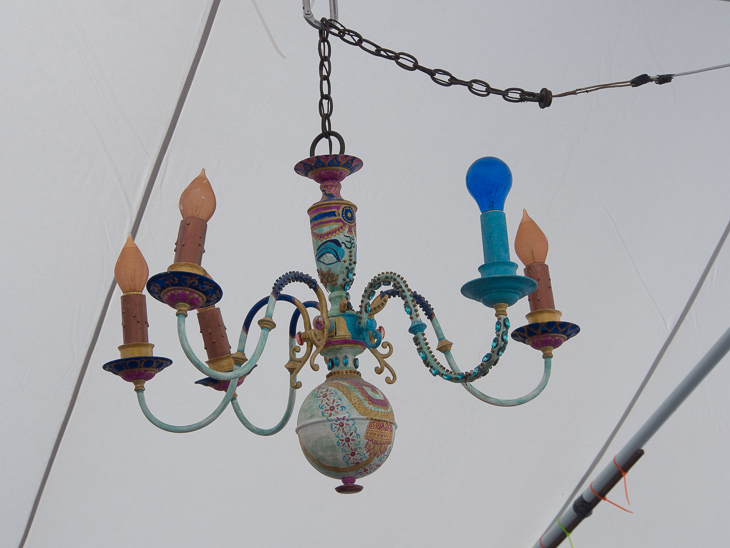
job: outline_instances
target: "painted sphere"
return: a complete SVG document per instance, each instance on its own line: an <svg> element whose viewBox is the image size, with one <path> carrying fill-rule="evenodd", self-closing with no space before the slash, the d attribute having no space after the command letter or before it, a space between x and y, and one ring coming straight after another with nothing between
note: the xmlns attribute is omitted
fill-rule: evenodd
<svg viewBox="0 0 730 548"><path fill-rule="evenodd" d="M390 403L380 390L354 374L333 375L325 382L312 391L303 402L298 418L297 432L304 455L313 467L326 476L338 479L357 479L371 474L383 464L389 455L393 445L396 425Z"/></svg>

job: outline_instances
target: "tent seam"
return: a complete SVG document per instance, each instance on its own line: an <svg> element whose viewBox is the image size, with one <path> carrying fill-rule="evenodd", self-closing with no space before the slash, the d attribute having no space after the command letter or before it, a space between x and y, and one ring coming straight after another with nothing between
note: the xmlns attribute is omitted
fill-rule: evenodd
<svg viewBox="0 0 730 548"><path fill-rule="evenodd" d="M134 239L139 229L162 164L167 152L207 43L221 0L212 0L204 28L197 49L181 91L178 100L149 177L130 233ZM24 548L30 532L48 480L80 392L81 387L105 320L116 285L116 281L112 280L99 315L95 328L81 367L64 417L37 492L19 547Z"/></svg>

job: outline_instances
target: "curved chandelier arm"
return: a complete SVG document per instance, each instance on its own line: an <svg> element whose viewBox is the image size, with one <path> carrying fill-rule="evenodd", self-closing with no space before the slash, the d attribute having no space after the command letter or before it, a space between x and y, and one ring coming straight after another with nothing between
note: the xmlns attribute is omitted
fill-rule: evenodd
<svg viewBox="0 0 730 548"><path fill-rule="evenodd" d="M277 300L285 301L293 304L296 308L291 319L289 329L289 334L290 338L295 338L297 321L301 315L303 318L305 331L311 329L311 323L308 315L306 311L307 307L314 308L318 308L318 302L312 301L307 301L303 303L291 296L286 294L279 294ZM245 349L249 330L255 316L270 300L270 296L263 298L254 305L246 316L242 327L237 350L241 353L245 353Z"/></svg>
<svg viewBox="0 0 730 548"><path fill-rule="evenodd" d="M508 341L509 320L506 315L499 315L495 327L495 337L491 345L491 350L482 359L481 363L469 372L460 372L450 351L452 343L446 339L432 308L426 299L410 289L406 281L397 273L388 272L376 275L365 288L360 305L360 325L371 333L375 328L375 320L369 317L383 309L389 296L397 296L404 300L404 310L411 320L410 333L414 335L413 340L421 360L433 375L454 383L470 383L486 375L498 361L506 348ZM420 320L418 313L419 306L431 322L439 342L436 349L444 353L451 370L442 365L432 351L425 335L426 324ZM392 289L383 291L374 302L376 291L383 286L392 286Z"/></svg>
<svg viewBox="0 0 730 548"><path fill-rule="evenodd" d="M496 406L507 407L519 406L532 400L538 396L546 387L550 378L551 372L551 357L544 357L544 371L542 379L536 388L526 395L519 398L511 399L500 399L491 397L483 393L470 384L464 384L464 388L475 397L482 401Z"/></svg>
<svg viewBox="0 0 730 548"><path fill-rule="evenodd" d="M156 418L148 408L143 390L137 392L138 401L141 409L146 418L155 426L163 430L174 433L183 433L192 432L203 428L209 425L219 417L234 397L237 383L235 380L229 383L229 386L221 402L215 410L206 418L196 423L190 425L180 426L171 425L163 422Z"/></svg>
<svg viewBox="0 0 730 548"><path fill-rule="evenodd" d="M296 399L296 390L290 384L287 406L284 415L277 425L268 429L263 429L255 426L245 416L236 398L230 401L236 415L241 423L250 431L255 434L262 436L268 436L273 435L281 431L288 423L292 415Z"/></svg>
<svg viewBox="0 0 730 548"><path fill-rule="evenodd" d="M317 306L320 315L314 319L312 328L308 325L309 321L305 306L299 301L295 303L305 322L305 330L302 336L302 343L306 342L306 348L303 355L298 358L296 354L302 349L298 346L293 346L290 350L290 359L286 366L291 375L291 387L297 389L303 385L296 380L296 376L308 360L311 368L315 371L319 371L319 365L314 362L324 348L332 324L328 315L327 301L324 293L315 279L308 275L297 271L291 271L281 276L275 283L272 289L272 297L278 298L286 285L296 282L303 283L315 292L318 302Z"/></svg>
<svg viewBox="0 0 730 548"><path fill-rule="evenodd" d="M186 332L186 314L180 311L177 316L178 337L182 348L191 363L203 374L217 380L230 380L237 379L246 375L255 367L263 351L271 329L263 326L256 349L247 363L228 372L217 372L210 368L197 357L191 347ZM269 305L267 308L266 316L270 319L277 301L272 295L269 299Z"/></svg>
<svg viewBox="0 0 730 548"><path fill-rule="evenodd" d="M255 434L262 436L268 436L273 435L281 431L288 423L292 415L294 406L296 401L296 390L294 387L297 379L293 379L290 383L287 406L283 416L279 423L272 428L264 429L256 426L247 419L235 397L231 402L234 411L240 422L250 431ZM305 330L310 329L310 323L306 308L317 308L318 304L316 301L307 301L303 303L292 297L285 294L281 294L278 299L290 302L296 306L289 324L289 352L291 357L292 351L296 346L296 330L299 318L303 317ZM244 322L243 330L246 334L256 314L268 299L266 298L258 302L250 311ZM242 346L245 346L245 338Z"/></svg>

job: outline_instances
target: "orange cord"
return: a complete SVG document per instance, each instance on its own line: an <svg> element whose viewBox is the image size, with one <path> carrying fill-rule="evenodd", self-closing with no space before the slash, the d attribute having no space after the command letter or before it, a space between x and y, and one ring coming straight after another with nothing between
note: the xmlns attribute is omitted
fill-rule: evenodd
<svg viewBox="0 0 730 548"><path fill-rule="evenodd" d="M631 505L628 494L627 482L626 478L627 474L628 473L621 469L621 468L616 461L616 457L614 455L613 462L614 464L621 473L623 477L623 479L625 490L625 496L628 504Z"/></svg>
<svg viewBox="0 0 730 548"><path fill-rule="evenodd" d="M609 500L605 497L603 497L596 492L593 487L591 482L590 486L589 484L590 489L594 495L598 498L615 506L626 512L633 514L633 511L627 509Z"/></svg>

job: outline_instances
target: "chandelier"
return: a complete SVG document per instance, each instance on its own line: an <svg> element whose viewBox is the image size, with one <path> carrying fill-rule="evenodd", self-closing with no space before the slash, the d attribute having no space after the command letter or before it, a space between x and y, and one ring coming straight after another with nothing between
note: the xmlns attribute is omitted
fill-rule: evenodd
<svg viewBox="0 0 730 548"><path fill-rule="evenodd" d="M385 383L394 384L397 373L387 361L394 351L376 317L393 298L401 300L417 356L432 376L460 385L480 400L496 406L516 406L531 401L543 391L549 381L553 351L579 332L579 326L561 320L561 312L555 308L547 260L548 240L525 210L515 238L515 252L525 266L524 275L517 275L517 264L510 260L504 204L513 180L508 166L494 156L475 161L466 173L466 187L480 208L484 262L478 269L481 276L464 284L461 294L494 310L497 319L490 349L474 368L459 368L432 306L398 274L389 271L376 275L365 287L358 302L351 299L357 259L356 205L341 196L342 181L362 168L363 161L345 153L344 139L331 129L332 98L330 94L329 23L336 18L336 4L331 0L332 19L315 22L310 11L307 19L319 29L321 132L311 145L310 156L296 164L293 171L318 183L322 198L307 209L318 279L296 270L277 278L268 297L256 302L245 317L236 349L232 351L218 304L223 291L201 265L208 223L216 208L215 195L204 170L184 189L179 202L181 218L173 262L166 271L150 277L147 263L130 235L115 266L115 278L121 290L123 343L119 348L121 358L104 364L104 369L133 384L142 412L156 427L179 434L200 429L215 421L229 405L246 429L263 436L276 434L286 426L293 414L297 390L303 385L297 376L306 365L317 372L322 362L328 370L324 382L308 394L299 410L296 430L305 459L319 472L342 482L335 488L338 493L357 493L363 488L355 482L382 467L392 449L397 426L391 404L381 390L363 379L360 369L360 356L367 350L375 360L375 374L387 373ZM211 415L194 424L179 427L162 422L153 415L145 402L145 383L171 364L173 360L153 355L153 345L149 340L144 287L149 295L175 309L179 342L188 360L206 377L196 383L226 393ZM285 366L291 380L285 414L275 427L262 430L251 423L241 410L236 390L259 363L271 331L276 328L273 314L282 300L295 307L289 322L289 358ZM543 377L534 390L516 399L496 399L475 388L472 383L488 374L506 350L510 325L506 309L527 295L529 304L528 324L513 331L512 338L541 352L544 363ZM188 339L186 322L190 312L195 310L208 360L203 361L195 354ZM250 355L246 354L250 326L263 309L259 337ZM302 301L284 291L292 284L303 284L313 293L313 300ZM315 155L317 144L327 139L329 154ZM437 341L434 350L427 340L428 321ZM333 139L339 143L339 153L333 153Z"/></svg>

